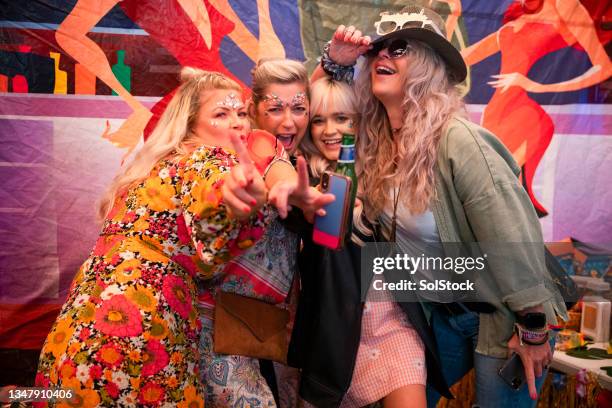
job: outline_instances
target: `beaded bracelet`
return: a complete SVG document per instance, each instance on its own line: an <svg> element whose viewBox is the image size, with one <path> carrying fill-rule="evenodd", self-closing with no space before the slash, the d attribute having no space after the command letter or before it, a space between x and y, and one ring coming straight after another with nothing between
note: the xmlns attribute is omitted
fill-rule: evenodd
<svg viewBox="0 0 612 408"><path fill-rule="evenodd" d="M523 327L519 324L515 324L515 330L519 339L521 345L525 344L530 345L536 346L544 344L549 340L549 331L545 329L543 330L529 330Z"/></svg>
<svg viewBox="0 0 612 408"><path fill-rule="evenodd" d="M342 65L338 64L331 59L329 55L329 52L331 41L330 41L325 44L323 48L323 52L321 58L321 66L324 71L327 75L331 76L333 80L339 81L343 81L351 85L353 81L354 69L354 65Z"/></svg>

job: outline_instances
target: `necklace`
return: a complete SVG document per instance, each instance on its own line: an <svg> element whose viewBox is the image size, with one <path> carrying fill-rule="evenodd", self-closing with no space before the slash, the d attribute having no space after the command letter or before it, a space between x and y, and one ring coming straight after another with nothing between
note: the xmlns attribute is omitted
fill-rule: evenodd
<svg viewBox="0 0 612 408"><path fill-rule="evenodd" d="M391 242L396 242L397 215L397 210L400 194L401 185L397 187L397 189L393 188L393 213L391 223L391 228L389 240Z"/></svg>

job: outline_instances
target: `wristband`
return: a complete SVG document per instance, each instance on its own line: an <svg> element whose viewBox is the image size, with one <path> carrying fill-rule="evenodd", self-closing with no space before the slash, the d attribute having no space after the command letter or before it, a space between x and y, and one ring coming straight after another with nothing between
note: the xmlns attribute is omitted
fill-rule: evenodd
<svg viewBox="0 0 612 408"><path fill-rule="evenodd" d="M330 76L333 80L347 82L350 86L353 82L354 68L354 64L350 65L342 65L338 64L332 60L329 56L329 52L331 41L330 41L325 44L323 48L323 52L321 58L321 66L325 73Z"/></svg>
<svg viewBox="0 0 612 408"><path fill-rule="evenodd" d="M548 330L529 330L523 327L519 324L515 324L515 330L519 339L521 345L525 344L530 345L537 346L545 344L549 339L549 334Z"/></svg>

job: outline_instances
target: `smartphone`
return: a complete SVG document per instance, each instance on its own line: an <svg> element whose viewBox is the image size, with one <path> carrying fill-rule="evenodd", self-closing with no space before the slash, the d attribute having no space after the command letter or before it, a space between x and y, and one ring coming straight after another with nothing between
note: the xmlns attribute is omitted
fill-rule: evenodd
<svg viewBox="0 0 612 408"><path fill-rule="evenodd" d="M508 359L500 369L498 373L501 378L514 390L519 390L521 386L525 383L525 378L524 367L521 360L519 355L515 353Z"/></svg>
<svg viewBox="0 0 612 408"><path fill-rule="evenodd" d="M330 193L335 196L335 200L324 207L326 215L322 217L317 215L315 218L313 234L313 242L332 249L339 249L343 247L345 237L349 211L351 186L351 179L346 176L330 172L324 172L321 178L320 186L323 193Z"/></svg>

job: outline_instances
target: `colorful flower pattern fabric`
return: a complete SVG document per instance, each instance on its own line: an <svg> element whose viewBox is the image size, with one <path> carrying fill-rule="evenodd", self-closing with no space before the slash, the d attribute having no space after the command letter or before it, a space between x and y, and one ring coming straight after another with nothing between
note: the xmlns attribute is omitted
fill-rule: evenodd
<svg viewBox="0 0 612 408"><path fill-rule="evenodd" d="M201 312L202 328L200 343L202 381L206 388L206 406L219 408L230 407L246 407L275 408L276 404L270 388L260 372L258 359L244 356L215 354L214 349L214 296L220 290L263 300L284 307L296 271L299 242L298 236L286 228L277 217L267 227L263 237L244 253L231 260L225 268L224 274L213 280L199 280L198 284L200 292L199 303Z"/></svg>
<svg viewBox="0 0 612 408"><path fill-rule="evenodd" d="M200 380L198 347L201 325L197 308L197 291L195 278L212 279L222 274L225 265L229 260L254 244L264 233L265 227L276 214L266 206L243 223L229 218L221 199L222 178L237 161L233 153L220 148L204 146L180 160L160 162L145 180L117 199L90 256L81 267L73 282L67 299L42 349L36 381L37 386L71 388L77 395L70 401L57 401L57 407L133 406L204 407L203 387Z"/></svg>

